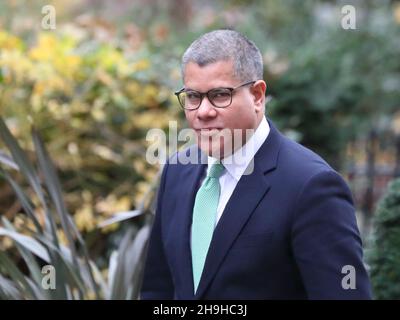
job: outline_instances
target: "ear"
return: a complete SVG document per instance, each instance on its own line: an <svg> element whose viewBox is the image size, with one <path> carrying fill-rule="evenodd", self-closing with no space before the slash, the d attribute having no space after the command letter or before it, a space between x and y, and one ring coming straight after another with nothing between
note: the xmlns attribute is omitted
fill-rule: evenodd
<svg viewBox="0 0 400 320"><path fill-rule="evenodd" d="M254 104L256 108L256 112L258 112L264 109L265 103L266 84L264 80L259 80L255 82L251 88L251 92L253 96L254 102Z"/></svg>

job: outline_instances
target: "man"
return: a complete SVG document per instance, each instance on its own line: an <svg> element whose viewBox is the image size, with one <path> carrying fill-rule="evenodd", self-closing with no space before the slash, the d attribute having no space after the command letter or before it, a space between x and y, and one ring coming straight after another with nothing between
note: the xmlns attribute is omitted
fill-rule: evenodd
<svg viewBox="0 0 400 320"><path fill-rule="evenodd" d="M196 132L197 144L173 156L164 168L159 189L156 216L150 240L141 297L145 299L365 299L371 297L370 284L362 260L362 246L356 222L351 193L344 181L326 162L313 152L283 136L264 115L266 84L263 80L263 68L262 57L257 47L240 33L230 30L216 30L202 36L191 44L183 56L182 69L184 88L176 93L183 108L188 122ZM206 157L208 164L198 163L183 164L179 159L200 149L200 159ZM251 135L245 134L250 129Z"/></svg>

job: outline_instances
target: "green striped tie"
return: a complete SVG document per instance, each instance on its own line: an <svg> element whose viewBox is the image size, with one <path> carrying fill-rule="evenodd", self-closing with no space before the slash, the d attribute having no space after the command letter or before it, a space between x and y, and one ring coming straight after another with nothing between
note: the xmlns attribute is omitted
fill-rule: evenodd
<svg viewBox="0 0 400 320"><path fill-rule="evenodd" d="M191 237L192 251L192 262L194 286L194 291L196 292L203 269L208 250L211 240L215 225L217 210L220 194L220 189L219 178L224 170L224 167L219 161L211 167L207 176L204 182L198 191L196 195L193 214Z"/></svg>

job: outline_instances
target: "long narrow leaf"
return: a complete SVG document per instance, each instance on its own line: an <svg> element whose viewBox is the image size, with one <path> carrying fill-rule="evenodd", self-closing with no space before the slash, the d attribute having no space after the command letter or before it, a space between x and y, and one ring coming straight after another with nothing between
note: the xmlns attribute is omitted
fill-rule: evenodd
<svg viewBox="0 0 400 320"><path fill-rule="evenodd" d="M10 299L19 300L22 298L19 289L18 291L18 286L12 281L4 277L0 274L0 298L5 299Z"/></svg>
<svg viewBox="0 0 400 320"><path fill-rule="evenodd" d="M104 287L104 282L102 277L98 277L96 282L96 270L98 275L101 273L95 268L95 264L90 260L88 251L85 243L82 237L73 220L70 215L67 215L68 220L70 228L71 228L75 235L81 248L82 254L82 258L84 262L84 267L85 265L87 273L91 278L90 285L93 291L96 295L96 298L99 299L100 297L99 291L100 291L99 285L103 287L102 291L105 292Z"/></svg>
<svg viewBox="0 0 400 320"><path fill-rule="evenodd" d="M28 160L27 156L18 143L12 135L5 123L3 119L0 116L0 137L4 142L10 151L12 155L13 159L20 169L20 170L28 180L30 184L35 191L42 203L44 203L45 196L44 195L41 186L40 181L33 166Z"/></svg>
<svg viewBox="0 0 400 320"><path fill-rule="evenodd" d="M11 153L13 159L18 166L21 172L25 177L35 192L41 203L46 213L46 229L52 236L55 245L58 246L58 239L56 235L56 227L46 203L46 198L41 185L40 180L32 164L30 163L26 154L19 145L15 138L12 135L10 131L3 120L0 116L0 137L4 142L7 147Z"/></svg>
<svg viewBox="0 0 400 320"><path fill-rule="evenodd" d="M91 267L93 271L93 274L97 283L98 283L102 294L100 295L99 293L99 296L103 297L107 297L108 295L109 290L107 284L104 279L103 276L98 268L93 261L89 261Z"/></svg>
<svg viewBox="0 0 400 320"><path fill-rule="evenodd" d="M110 289L107 296L107 299L111 299L112 298L111 293L112 295L112 289L114 286L114 281L116 277L116 274L118 262L118 252L119 251L115 250L111 253L109 260L108 273L108 286L111 290Z"/></svg>
<svg viewBox="0 0 400 320"><path fill-rule="evenodd" d="M65 236L66 235L74 264L77 265L78 263L78 257L74 242L74 239L70 229L70 224L68 218L69 214L68 214L62 194L61 184L60 183L54 167L50 159L44 146L41 138L37 132L33 129L32 134L36 152L38 159L39 165L44 176L46 185L51 198L56 208L56 212L58 213ZM91 282L92 287L95 288L97 287L93 275L89 267L88 270ZM97 293L97 290L94 291Z"/></svg>
<svg viewBox="0 0 400 320"><path fill-rule="evenodd" d="M13 168L11 169L19 170L18 166L12 158L10 157L4 152L0 150L0 163L1 163L7 166Z"/></svg>
<svg viewBox="0 0 400 320"><path fill-rule="evenodd" d="M125 294L126 290L125 283L125 264L124 262L125 254L132 240L133 234L133 229L129 229L125 234L123 238L119 247L117 259L117 264L113 273L113 277L112 282L113 285L110 291L111 291L110 299L114 300L125 299Z"/></svg>
<svg viewBox="0 0 400 320"><path fill-rule="evenodd" d="M41 283L36 283L31 279L27 277L25 277L26 280L29 285L34 293L36 301L37 300L47 300L48 298L48 296L44 294L44 290L41 287Z"/></svg>
<svg viewBox="0 0 400 320"><path fill-rule="evenodd" d="M76 260L76 264L68 247L61 245L60 244L60 248L55 247L48 239L41 237L37 238L44 244L48 246L52 253L58 257L60 265L59 268L61 270L65 270L64 274L63 279L70 279L74 284L81 292L82 296L85 291L85 285L90 287L91 283L90 277L85 273L85 269L81 261Z"/></svg>
<svg viewBox="0 0 400 320"><path fill-rule="evenodd" d="M25 212L29 217L35 225L36 229L39 233L43 233L43 230L40 224L35 215L35 213L31 202L24 192L23 191L19 186L11 177L8 173L0 169L0 173L4 174L3 175L10 184L17 196Z"/></svg>
<svg viewBox="0 0 400 320"><path fill-rule="evenodd" d="M32 134L36 152L38 159L39 165L43 174L45 178L45 182L47 189L59 215L64 232L67 238L70 249L74 259L76 260L76 250L74 244L74 240L68 226L67 215L68 215L67 211L62 195L61 186L52 163L50 160L39 135L34 129Z"/></svg>
<svg viewBox="0 0 400 320"><path fill-rule="evenodd" d="M35 292L28 282L27 282L25 277L15 264L7 255L5 252L0 251L0 265L2 265L7 271L9 275L14 281L14 283L18 286L21 291L27 294L26 298L31 299L36 299L37 297Z"/></svg>
<svg viewBox="0 0 400 320"><path fill-rule="evenodd" d="M141 228L137 234L131 247L127 250L125 258L126 281L127 293L126 299L132 300L133 299L138 299L140 291L141 285L141 281L144 269L144 265L147 248L148 241L151 229L150 225L146 225Z"/></svg>
<svg viewBox="0 0 400 320"><path fill-rule="evenodd" d="M33 279L36 283L37 285L41 285L42 276L40 268L37 262L37 261L32 253L17 242L15 242L15 244L17 248L25 262L28 268ZM2 220L3 224L8 230L16 232L15 228L14 227L8 220L3 217L2 216Z"/></svg>
<svg viewBox="0 0 400 320"><path fill-rule="evenodd" d="M124 221L140 215L144 213L142 212L144 211L136 209L138 210L129 211L119 212L113 215L114 216L110 218L99 223L98 227L101 228L108 226L114 223Z"/></svg>
<svg viewBox="0 0 400 320"><path fill-rule="evenodd" d="M0 227L0 236L7 236L14 240L34 254L40 258L48 263L50 263L50 259L48 254L44 246L37 241L31 237L24 235L18 233L10 230L8 230L2 227Z"/></svg>

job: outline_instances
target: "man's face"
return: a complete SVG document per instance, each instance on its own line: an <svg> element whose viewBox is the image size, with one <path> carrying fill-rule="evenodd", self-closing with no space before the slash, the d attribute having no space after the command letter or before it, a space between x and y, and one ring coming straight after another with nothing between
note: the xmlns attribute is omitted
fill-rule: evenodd
<svg viewBox="0 0 400 320"><path fill-rule="evenodd" d="M197 143L202 151L206 154L218 158L222 158L229 155L246 142L246 129L256 129L262 118L264 113L265 91L265 81L259 80L252 87L251 85L236 89L233 93L231 105L225 108L215 108L210 102L207 97L204 97L199 108L195 110L185 110L185 115L190 127L196 131L196 137ZM184 84L185 88L202 92L221 87L228 87L233 88L244 83L233 76L233 65L232 61L220 61L201 67L194 62L190 62L186 65L185 72L185 79Z"/></svg>

